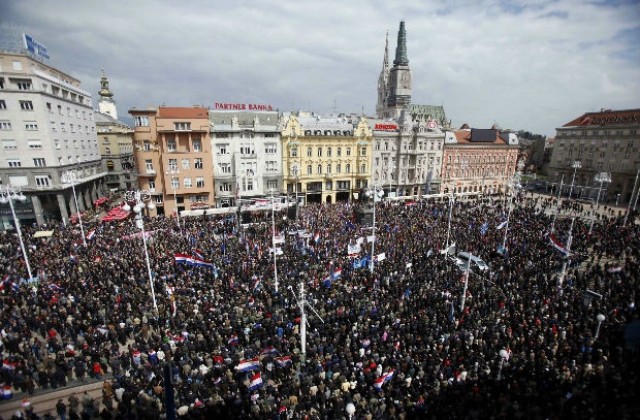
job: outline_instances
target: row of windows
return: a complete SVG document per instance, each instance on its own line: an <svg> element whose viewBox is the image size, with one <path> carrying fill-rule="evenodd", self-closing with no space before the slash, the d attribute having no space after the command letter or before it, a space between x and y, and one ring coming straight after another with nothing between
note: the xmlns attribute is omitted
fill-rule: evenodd
<svg viewBox="0 0 640 420"><path fill-rule="evenodd" d="M14 168L18 167L22 167L22 161L19 159L8 159L6 160L8 167ZM38 167L44 167L46 166L46 162L45 158L33 158L33 166Z"/></svg>
<svg viewBox="0 0 640 420"><path fill-rule="evenodd" d="M174 170L172 171L178 170L178 159L168 159L168 166L169 170ZM182 169L187 170L191 169L191 160L187 158L181 160L181 165ZM194 158L194 169L203 169L203 158ZM146 162L151 162L151 160L147 160Z"/></svg>
<svg viewBox="0 0 640 420"><path fill-rule="evenodd" d="M615 135L619 136L630 135L634 136L638 134L636 129L629 129L627 130L572 130L568 130L558 131L558 136L564 137L577 136L587 137L588 136L610 136Z"/></svg>
<svg viewBox="0 0 640 420"><path fill-rule="evenodd" d="M180 188L180 178L176 176L172 176L170 183L172 189L176 189ZM195 177L196 184L196 188L205 188L205 181L204 177ZM183 177L183 186L186 188L193 188L192 178L190 177Z"/></svg>
<svg viewBox="0 0 640 420"><path fill-rule="evenodd" d="M202 141L199 139L192 139L192 152L202 152ZM177 149L175 140L169 140L167 143L167 152L175 152ZM152 143L148 140L143 140L143 151L152 151Z"/></svg>

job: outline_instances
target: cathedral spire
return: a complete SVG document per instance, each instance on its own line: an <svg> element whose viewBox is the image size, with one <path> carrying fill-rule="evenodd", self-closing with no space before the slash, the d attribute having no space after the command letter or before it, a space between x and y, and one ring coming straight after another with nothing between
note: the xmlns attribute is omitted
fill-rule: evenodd
<svg viewBox="0 0 640 420"><path fill-rule="evenodd" d="M401 20L398 34L396 52L396 54L394 62L394 66L408 66L409 62L408 61L407 51L406 38L405 22Z"/></svg>
<svg viewBox="0 0 640 420"><path fill-rule="evenodd" d="M107 78L103 67L101 70L101 76L100 83L101 87L98 93L100 97L98 100L98 110L100 113L108 115L115 119L119 118L118 117L117 110L115 101L113 98L113 94L109 88L109 82Z"/></svg>
<svg viewBox="0 0 640 420"><path fill-rule="evenodd" d="M388 30L386 34L385 48L383 62L383 70L382 68L383 73L388 73L389 67L389 55L388 51L389 47L388 36Z"/></svg>
<svg viewBox="0 0 640 420"><path fill-rule="evenodd" d="M110 91L109 86L109 82L107 78L103 67L101 70L101 81L100 79L101 88L99 92L100 97L105 97L109 98L113 97L113 93Z"/></svg>

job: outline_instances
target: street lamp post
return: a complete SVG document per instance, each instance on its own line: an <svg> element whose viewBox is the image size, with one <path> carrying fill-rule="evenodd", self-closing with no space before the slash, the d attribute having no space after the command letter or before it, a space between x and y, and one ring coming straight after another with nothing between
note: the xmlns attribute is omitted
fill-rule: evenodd
<svg viewBox="0 0 640 420"><path fill-rule="evenodd" d="M600 329L602 323L605 319L606 318L604 314L598 314L596 317L597 323L595 332L594 337L594 339L597 339L599 335Z"/></svg>
<svg viewBox="0 0 640 420"><path fill-rule="evenodd" d="M275 205L274 196L273 194L275 190L271 189L271 193L272 227L272 240L273 256L274 272L275 292L278 293L278 281L277 260L276 244L275 231Z"/></svg>
<svg viewBox="0 0 640 420"><path fill-rule="evenodd" d="M451 226L452 210L453 206L455 202L455 197L453 193L453 191L451 191L449 197L448 195L449 205L448 226L447 232L446 243L445 252L447 252L448 254L450 235Z"/></svg>
<svg viewBox="0 0 640 420"><path fill-rule="evenodd" d="M384 196L384 192L380 187L374 186L366 189L364 193L367 198L372 198L373 205L372 228L372 236L371 253L370 270L372 274L374 271L374 258L376 234L375 230L376 216L376 201Z"/></svg>
<svg viewBox="0 0 640 420"><path fill-rule="evenodd" d="M631 210L631 206L632 200L634 196L634 193L639 194L640 190L636 193L636 186L638 182L638 180L640 176L640 169L638 169L633 186L630 197L629 196L629 201L627 209L624 220L623 226L626 226L629 214ZM637 194L636 197L637 199ZM634 209L635 211L635 206Z"/></svg>
<svg viewBox="0 0 640 420"><path fill-rule="evenodd" d="M300 168L298 164L297 163L292 166L292 168L295 178L295 213L295 220L297 226L298 220L298 190L299 174Z"/></svg>
<svg viewBox="0 0 640 420"><path fill-rule="evenodd" d="M564 280L568 263L570 263L572 239L572 232L575 220L575 217L573 217L571 223L567 239L566 246L567 254L563 263L562 268L559 279L559 285L561 286Z"/></svg>
<svg viewBox="0 0 640 420"><path fill-rule="evenodd" d="M506 222L505 229L502 246L503 249L506 249L507 238L509 230L510 216L512 211L513 205L514 193L517 193L517 189L520 187L521 171L524 166L524 161L521 160L517 165L517 170L514 174L510 187L510 197L509 208Z"/></svg>
<svg viewBox="0 0 640 420"><path fill-rule="evenodd" d="M603 183L611 183L611 176L609 172L600 172L594 177L595 182L599 182L599 186L598 191L594 213L591 222L589 230L589 234L591 234L592 230L595 220L596 214L594 214L598 211L599 205L599 201Z"/></svg>
<svg viewBox="0 0 640 420"><path fill-rule="evenodd" d="M10 207L11 212L16 229L23 256L29 277L29 280L33 278L29 261L22 235L19 219L17 218L13 204L13 200L24 202L28 198L22 194L19 189L8 186L0 185L0 203L4 204L8 203Z"/></svg>
<svg viewBox="0 0 640 420"><path fill-rule="evenodd" d="M67 170L62 175L62 182L66 184L71 184L76 210L77 213L81 231L82 239L84 247L87 247L86 239L83 226L82 217L79 209L77 197L75 189L75 185L77 181L77 172L74 170Z"/></svg>
<svg viewBox="0 0 640 420"><path fill-rule="evenodd" d="M144 228L144 222L142 213L144 208L152 209L156 207L153 202L150 202L151 196L150 192L146 190L125 191L125 199L126 203L123 207L124 211L129 211L132 209L128 202L130 201L135 203L133 210L136 214L135 218L137 227L141 230L146 263L153 305L156 314L158 314L158 309L155 295L153 278L151 270L149 255L148 253L146 236Z"/></svg>
<svg viewBox="0 0 640 420"><path fill-rule="evenodd" d="M569 196L568 198L571 199L572 193L573 188L576 174L577 169L581 169L581 161L577 160L575 161L573 161L572 166L574 170L573 174L572 179Z"/></svg>
<svg viewBox="0 0 640 420"><path fill-rule="evenodd" d="M178 175L180 173L176 165L172 165L166 173L166 174L171 176L171 184L173 191L174 201L176 216L176 220L179 230L181 230L180 213L178 209L177 196L177 187L174 183L174 175ZM178 186L179 184L179 177L178 179Z"/></svg>

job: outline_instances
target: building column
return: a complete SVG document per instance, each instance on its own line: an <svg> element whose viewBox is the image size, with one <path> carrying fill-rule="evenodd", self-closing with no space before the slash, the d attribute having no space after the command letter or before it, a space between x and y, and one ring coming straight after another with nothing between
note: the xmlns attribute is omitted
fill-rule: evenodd
<svg viewBox="0 0 640 420"><path fill-rule="evenodd" d="M32 203L34 211L36 217L36 221L38 225L39 226L45 223L44 216L43 217L42 207L40 199L40 197L36 195L32 195L34 196L30 196Z"/></svg>
<svg viewBox="0 0 640 420"><path fill-rule="evenodd" d="M71 211L71 215L77 214L80 210L76 206L75 200L72 192L70 193L67 199L68 201L68 207Z"/></svg>
<svg viewBox="0 0 640 420"><path fill-rule="evenodd" d="M92 203L90 194L91 194L89 187L85 185L84 187L84 191L82 194L82 198L83 204L82 202L81 207L84 203L84 210L82 211L88 210L92 208Z"/></svg>
<svg viewBox="0 0 640 420"><path fill-rule="evenodd" d="M69 219L69 213L68 213L64 195L62 194L56 194L57 197L60 213L63 223L67 224L66 223Z"/></svg>
<svg viewBox="0 0 640 420"><path fill-rule="evenodd" d="M91 199L91 203L92 205L94 201L98 199L97 184L96 180L91 183L90 193Z"/></svg>

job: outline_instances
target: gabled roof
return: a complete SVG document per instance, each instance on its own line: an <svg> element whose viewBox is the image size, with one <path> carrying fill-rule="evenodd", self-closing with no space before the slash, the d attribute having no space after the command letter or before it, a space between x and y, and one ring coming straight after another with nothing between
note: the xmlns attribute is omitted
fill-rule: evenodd
<svg viewBox="0 0 640 420"><path fill-rule="evenodd" d="M158 118L170 118L189 119L193 119L208 118L208 109L204 108L186 107L160 107L158 110Z"/></svg>
<svg viewBox="0 0 640 420"><path fill-rule="evenodd" d="M640 109L633 109L629 110L602 110L599 112L594 112L586 113L579 117L563 125L563 127L595 126L622 125L640 124Z"/></svg>

